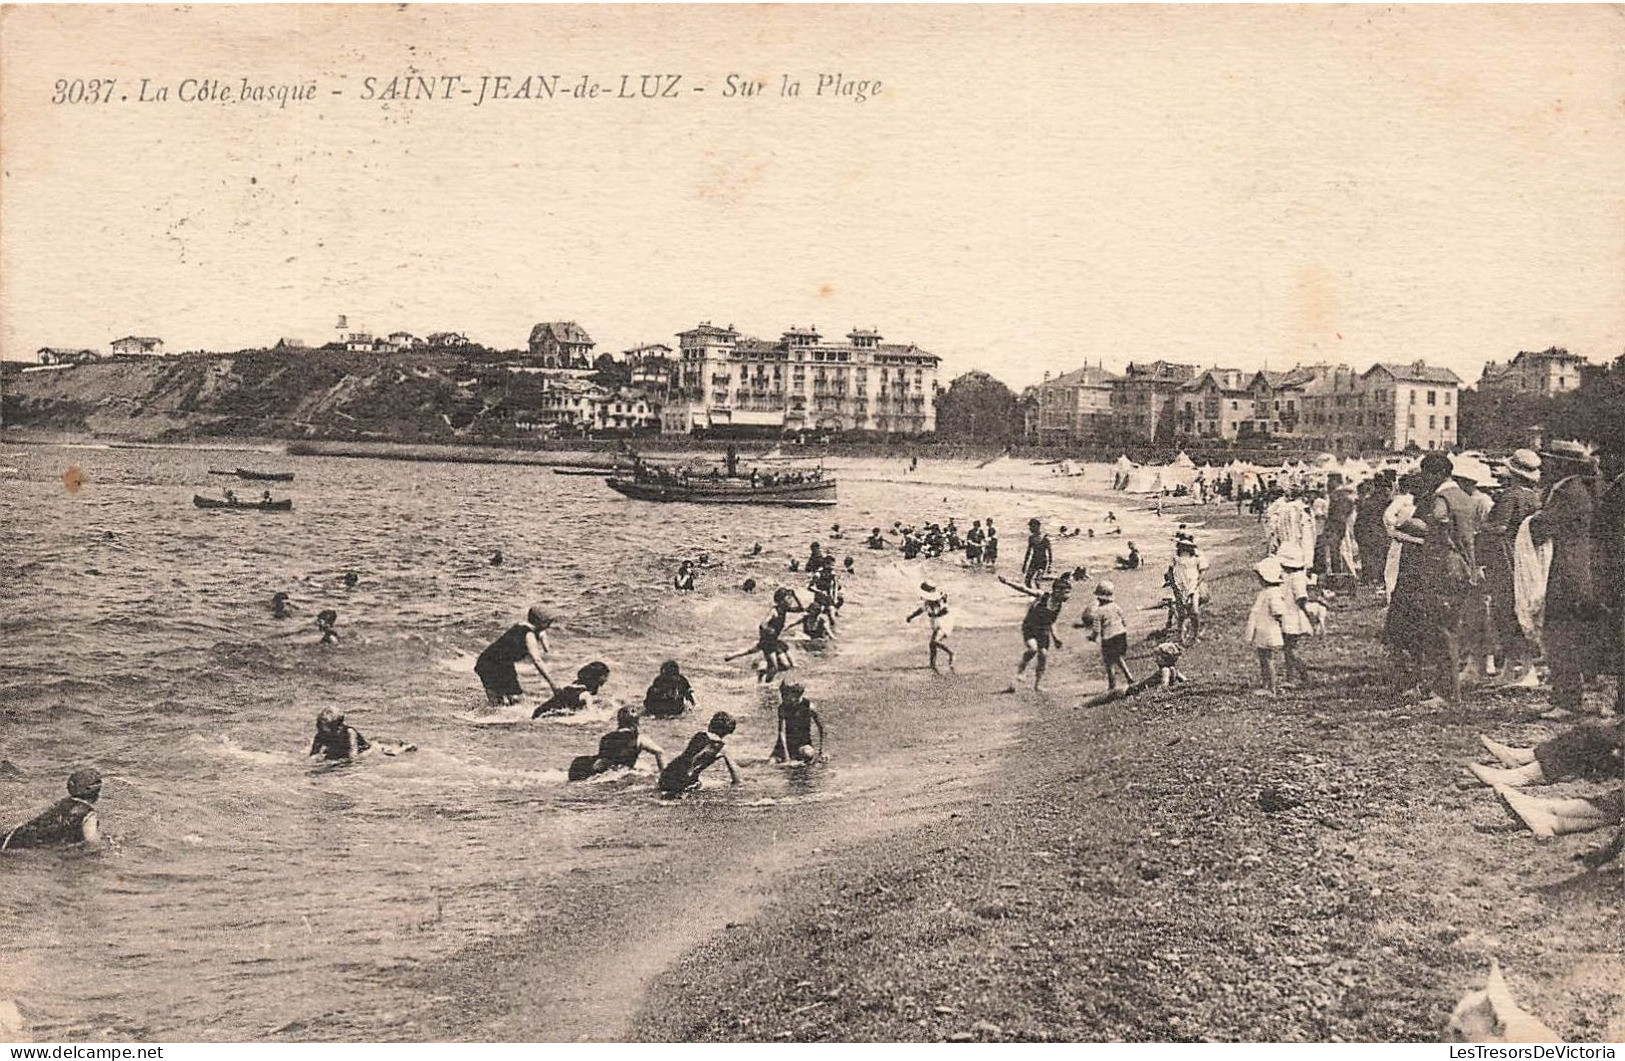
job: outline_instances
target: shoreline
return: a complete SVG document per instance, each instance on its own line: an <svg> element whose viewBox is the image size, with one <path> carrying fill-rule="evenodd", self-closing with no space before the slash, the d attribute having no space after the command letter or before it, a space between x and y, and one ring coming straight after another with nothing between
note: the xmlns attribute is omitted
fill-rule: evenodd
<svg viewBox="0 0 1625 1061"><path fill-rule="evenodd" d="M872 849L911 845L918 834L972 820L1019 758L1019 742L1047 711L1092 696L1103 687L1097 652L1079 630L1064 629L1065 655L1054 655L1043 693L1002 694L1021 650L1019 631L1008 625L962 629L955 636L956 672L939 678L925 667L926 627L907 627L907 642L849 673L839 686L813 677L809 692L830 728L832 761L807 782L837 787L827 798L754 810L749 776L768 767L743 751L744 789L708 792L649 813L692 815L691 849L661 849L634 835L603 840L625 857L563 879L545 895L530 927L511 937L483 941L422 974L413 984L425 994L448 1000L425 1013L411 1034L431 1039L521 1041L623 1041L642 1037L654 1000L668 996L674 977L688 986L718 974L715 952L769 924L807 913L795 901L811 879L862 870ZM1149 568L1112 574L1122 597L1140 604L1160 594L1160 573ZM848 762L842 751L842 735L861 729L872 743L878 732L892 751L876 761ZM884 777L883 785L847 792L845 779L851 771ZM1130 621L1138 630L1157 624L1159 614L1135 610ZM1075 604L1062 617L1068 625L1077 618Z"/></svg>
<svg viewBox="0 0 1625 1061"><path fill-rule="evenodd" d="M1568 857L1587 837L1540 844L1510 822L1488 790L1462 782L1480 731L1534 741L1554 728L1537 720L1545 698L1502 693L1430 715L1392 698L1375 634L1382 613L1370 598L1337 601L1331 631L1304 654L1322 684L1269 700L1250 695L1257 669L1238 632L1255 590L1248 569L1259 548L1252 519L1215 518L1203 540L1222 527L1229 537L1209 574L1214 594L1202 640L1180 663L1189 684L1081 711L1065 696L1034 698L976 805L907 834L859 844L834 863L807 869L748 925L711 938L654 981L633 1032L640 1041L1442 1041L1455 1001L1482 983L1491 958L1499 958L1519 1002L1570 1040L1600 1042L1625 1037L1625 962L1615 948L1620 867L1582 873ZM1144 665L1145 645L1134 636L1130 663ZM1069 641L1060 670L1081 669Z"/></svg>

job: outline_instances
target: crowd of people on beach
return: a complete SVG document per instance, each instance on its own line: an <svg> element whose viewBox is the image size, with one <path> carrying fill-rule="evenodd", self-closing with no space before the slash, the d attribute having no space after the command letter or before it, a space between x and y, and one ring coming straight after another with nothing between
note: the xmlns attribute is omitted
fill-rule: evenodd
<svg viewBox="0 0 1625 1061"><path fill-rule="evenodd" d="M1539 449L1517 449L1496 470L1477 455L1428 452L1407 470L1385 469L1366 482L1264 483L1247 501L1263 527L1267 554L1253 569L1259 586L1244 636L1258 653L1261 695L1276 696L1285 682L1308 686L1313 678L1303 658L1303 639L1324 626L1328 603L1368 586L1386 604L1381 638L1389 654L1396 694L1424 710L1460 709L1479 695L1522 690L1548 691L1546 721L1567 725L1532 747L1509 746L1486 734L1480 740L1495 764L1469 764L1473 776L1491 787L1517 820L1541 837L1613 827L1613 837L1580 856L1598 866L1620 855L1625 804L1625 729L1625 477L1606 479L1593 449L1577 442L1551 441ZM1608 786L1588 795L1542 800L1523 791L1528 786L1578 778ZM1585 694L1607 676L1613 679L1612 703L1595 708L1605 718L1588 722Z"/></svg>

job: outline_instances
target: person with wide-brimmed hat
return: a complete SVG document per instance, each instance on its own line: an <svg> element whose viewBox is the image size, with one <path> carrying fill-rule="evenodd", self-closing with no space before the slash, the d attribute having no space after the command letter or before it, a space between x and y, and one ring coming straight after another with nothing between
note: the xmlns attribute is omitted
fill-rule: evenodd
<svg viewBox="0 0 1625 1061"><path fill-rule="evenodd" d="M1468 456L1442 456L1445 475L1434 490L1426 511L1429 530L1426 548L1430 560L1433 602L1430 629L1424 645L1432 670L1431 694L1425 703L1431 706L1460 700L1464 612L1481 577L1476 556L1476 538L1485 513L1474 496L1481 478L1482 462ZM1429 454L1423 463L1424 470L1436 454Z"/></svg>
<svg viewBox="0 0 1625 1061"><path fill-rule="evenodd" d="M1276 696L1279 691L1273 652L1284 645L1282 626L1289 604L1282 587L1285 575L1277 555L1264 557L1254 568L1261 587L1250 610L1243 634L1244 640L1256 650L1260 671L1260 687L1254 691L1259 695Z"/></svg>
<svg viewBox="0 0 1625 1061"><path fill-rule="evenodd" d="M1603 485L1591 448L1579 442L1553 441L1540 454L1544 479L1549 483L1542 509L1529 520L1531 536L1538 545L1550 541L1552 548L1545 600L1543 641L1550 674L1553 707L1565 711L1579 710L1586 681L1613 665L1615 641L1610 605L1610 588L1597 576L1600 557L1595 548L1595 520Z"/></svg>
<svg viewBox="0 0 1625 1061"><path fill-rule="evenodd" d="M1515 587L1518 575L1517 538L1523 523L1541 509L1541 496L1537 487L1541 474L1540 455L1529 449L1518 449L1505 461L1506 480L1482 528L1477 547L1478 557L1484 568L1494 642L1492 648L1500 663L1499 674L1503 681L1530 682L1534 677L1532 666L1539 650L1525 634L1518 618Z"/></svg>

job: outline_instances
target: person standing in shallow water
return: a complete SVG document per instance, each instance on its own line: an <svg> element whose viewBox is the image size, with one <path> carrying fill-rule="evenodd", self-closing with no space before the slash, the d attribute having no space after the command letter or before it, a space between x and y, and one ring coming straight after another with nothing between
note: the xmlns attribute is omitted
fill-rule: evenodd
<svg viewBox="0 0 1625 1061"><path fill-rule="evenodd" d="M922 582L920 588L923 596L921 605L906 617L905 622L911 622L922 614L928 617L930 624L930 633L928 645L928 658L930 669L939 672L938 661L939 654L947 656L949 670L953 670L954 654L946 642L953 629L953 622L950 612L946 593L939 590L931 582Z"/></svg>
<svg viewBox="0 0 1625 1061"><path fill-rule="evenodd" d="M554 695L558 694L558 688L546 671L541 658L548 650L546 632L553 624L552 616L539 607L533 607L528 610L525 623L515 625L483 650L477 660L474 669L481 681L489 702L493 706L517 703L523 694L517 675L516 664L528 659Z"/></svg>
<svg viewBox="0 0 1625 1061"><path fill-rule="evenodd" d="M1028 587L1036 586L1040 578L1048 573L1052 559L1052 547L1048 535L1043 533L1041 522L1035 518L1028 521L1029 535L1023 562L1023 584Z"/></svg>
<svg viewBox="0 0 1625 1061"><path fill-rule="evenodd" d="M73 772L67 780L68 796L28 821L11 829L0 838L0 851L79 844L95 845L100 839L95 805L100 793L103 778L95 768L82 768Z"/></svg>
<svg viewBox="0 0 1625 1061"><path fill-rule="evenodd" d="M1034 691L1038 690L1047 666L1047 652L1052 643L1057 649L1063 645L1053 629L1071 590L1071 579L1064 576L1056 581L1048 592L1040 592L1005 579L1001 576L999 580L1004 584L1034 599L1028 607L1021 629L1025 650L1018 664L1015 679L1003 692L1014 693L1029 663L1035 663L1034 678Z"/></svg>

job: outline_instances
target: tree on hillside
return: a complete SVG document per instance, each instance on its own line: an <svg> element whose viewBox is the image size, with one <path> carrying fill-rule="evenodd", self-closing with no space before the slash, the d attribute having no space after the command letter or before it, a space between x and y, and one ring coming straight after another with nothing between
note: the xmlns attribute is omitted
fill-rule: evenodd
<svg viewBox="0 0 1625 1061"><path fill-rule="evenodd" d="M943 439L965 442L1005 444L1021 440L1022 418L1017 397L1006 385L984 372L972 371L953 380L937 402L937 435Z"/></svg>
<svg viewBox="0 0 1625 1061"><path fill-rule="evenodd" d="M593 365L594 372L593 381L608 388L624 387L630 385L631 371L629 365L606 352L597 357Z"/></svg>

